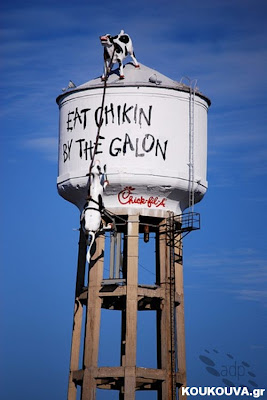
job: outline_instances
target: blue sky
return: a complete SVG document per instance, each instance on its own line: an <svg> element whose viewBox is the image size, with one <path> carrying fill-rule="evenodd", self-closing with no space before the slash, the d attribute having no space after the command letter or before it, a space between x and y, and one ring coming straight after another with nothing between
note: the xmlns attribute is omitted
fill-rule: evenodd
<svg viewBox="0 0 267 400"><path fill-rule="evenodd" d="M138 61L178 81L185 75L198 80L198 88L213 101L209 113L208 175L209 189L204 199L195 209L201 213L201 230L187 236L184 241L184 268L188 386L221 386L222 366L239 365L246 361L255 376L252 380L265 389L267 378L267 289L266 205L267 145L266 75L267 65L267 5L265 0L141 1L128 2L60 1L15 1L1 5L1 181L2 185L1 208L1 354L1 399L6 400L62 400L66 398L75 282L78 234L79 211L59 197L56 190L57 162L58 111L55 99L71 78L77 86L102 74L102 51L98 36L107 33L117 34L122 28L132 36ZM138 331L143 327L142 341L138 350L138 360L148 366L153 365L153 341L149 335L154 321L139 316ZM221 377L210 374L201 359L204 354L214 361ZM108 348L116 348L116 343L109 344L104 329L101 338ZM144 279L153 280L152 273L142 268ZM153 395L138 393L137 399L154 399ZM148 261L143 256L142 265L149 269ZM105 317L104 322L109 330L109 319ZM111 350L106 357L115 358ZM104 394L99 394L99 400L107 398ZM235 381L248 380L247 375Z"/></svg>

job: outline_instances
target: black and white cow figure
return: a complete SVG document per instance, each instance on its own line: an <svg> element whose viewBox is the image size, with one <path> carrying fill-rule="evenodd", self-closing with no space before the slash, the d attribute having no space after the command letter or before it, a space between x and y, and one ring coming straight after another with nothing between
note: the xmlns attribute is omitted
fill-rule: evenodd
<svg viewBox="0 0 267 400"><path fill-rule="evenodd" d="M125 34L122 29L119 34L115 36L108 34L101 36L100 37L101 44L104 46L104 73L102 76L102 80L105 80L113 65L118 62L119 63L120 79L124 79L123 68L123 61L126 56L130 55L133 61L135 67L138 69L139 65L135 57L133 49L132 41L129 35Z"/></svg>
<svg viewBox="0 0 267 400"><path fill-rule="evenodd" d="M102 223L102 218L101 218L104 207L103 200L103 192L108 184L107 176L104 165L104 172L102 172L98 159L94 164L91 170L90 177L90 195L85 205L81 215L81 225L84 232L88 238L87 243L88 247L87 254L87 260L90 265L90 254L91 248L95 240L96 233L97 233L103 228Z"/></svg>

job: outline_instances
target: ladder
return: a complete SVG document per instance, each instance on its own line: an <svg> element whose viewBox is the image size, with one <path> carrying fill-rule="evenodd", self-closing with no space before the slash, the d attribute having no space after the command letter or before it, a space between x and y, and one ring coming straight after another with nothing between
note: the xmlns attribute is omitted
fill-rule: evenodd
<svg viewBox="0 0 267 400"><path fill-rule="evenodd" d="M176 326L175 317L175 268L174 245L174 213L170 212L168 220L168 231L170 250L169 248L170 254L170 274L169 272L170 278L170 341L171 373L171 395L170 400L176 400L176 383L177 361L177 353L176 333L175 324Z"/></svg>

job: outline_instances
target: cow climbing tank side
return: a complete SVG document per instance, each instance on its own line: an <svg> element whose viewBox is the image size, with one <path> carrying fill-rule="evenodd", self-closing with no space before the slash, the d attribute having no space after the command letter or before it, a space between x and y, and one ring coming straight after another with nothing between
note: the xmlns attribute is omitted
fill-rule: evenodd
<svg viewBox="0 0 267 400"><path fill-rule="evenodd" d="M119 70L112 71L107 81L103 110L101 114L103 95L103 82L100 77L73 88L58 96L57 100L60 110L59 149L59 167L57 183L58 191L61 196L74 204L82 211L88 191L88 175L92 158L95 151L95 159L105 168L109 184L106 186L103 196L104 207L117 215L124 215L133 212L143 215L163 217L170 211L180 215L190 204L190 192L195 203L201 200L207 189L207 114L210 103L209 99L193 86L174 81L155 70L141 64L139 68L135 68L131 62L124 66L124 80L119 79ZM100 133L98 142L95 149L96 137L100 126Z"/></svg>

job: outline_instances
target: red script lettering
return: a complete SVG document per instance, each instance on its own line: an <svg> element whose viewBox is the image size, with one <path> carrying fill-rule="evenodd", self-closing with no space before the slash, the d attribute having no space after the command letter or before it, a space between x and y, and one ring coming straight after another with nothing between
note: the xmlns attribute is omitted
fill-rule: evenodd
<svg viewBox="0 0 267 400"><path fill-rule="evenodd" d="M128 186L118 193L118 201L123 205L131 205L135 204L142 205L146 205L149 209L153 206L157 207L155 208L161 207L165 207L166 203L165 205L167 199L165 198L160 199L159 197L155 197L151 196L148 198L144 198L143 196L139 196L139 197L133 195L133 191L136 189L131 186Z"/></svg>

